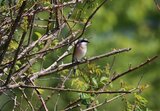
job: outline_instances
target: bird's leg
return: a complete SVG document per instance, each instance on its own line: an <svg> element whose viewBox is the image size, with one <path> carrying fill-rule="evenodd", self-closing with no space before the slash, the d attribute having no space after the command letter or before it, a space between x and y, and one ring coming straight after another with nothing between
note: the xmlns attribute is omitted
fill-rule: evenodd
<svg viewBox="0 0 160 111"><path fill-rule="evenodd" d="M86 61L87 59L87 57L84 57L81 59Z"/></svg>

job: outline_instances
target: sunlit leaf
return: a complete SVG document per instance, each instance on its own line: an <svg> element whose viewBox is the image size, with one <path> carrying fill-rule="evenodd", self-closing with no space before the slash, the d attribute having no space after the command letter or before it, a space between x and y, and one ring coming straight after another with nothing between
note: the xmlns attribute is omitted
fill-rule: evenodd
<svg viewBox="0 0 160 111"><path fill-rule="evenodd" d="M12 40L9 45L9 49L13 50L12 49L14 50L18 48L18 43L17 42Z"/></svg>
<svg viewBox="0 0 160 111"><path fill-rule="evenodd" d="M38 38L42 37L42 34L39 32L34 32L37 36Z"/></svg>
<svg viewBox="0 0 160 111"><path fill-rule="evenodd" d="M41 89L36 89L41 93L39 94L43 94L45 90Z"/></svg>
<svg viewBox="0 0 160 111"><path fill-rule="evenodd" d="M93 85L96 87L98 87L98 84L96 79L94 78L92 78Z"/></svg>
<svg viewBox="0 0 160 111"><path fill-rule="evenodd" d="M28 17L24 17L21 24L21 28L25 31L27 31L28 27Z"/></svg>
<svg viewBox="0 0 160 111"><path fill-rule="evenodd" d="M15 65L15 69L18 70L20 67L17 65Z"/></svg>
<svg viewBox="0 0 160 111"><path fill-rule="evenodd" d="M136 99L136 105L137 103L140 107L141 106L145 107L148 102L145 98L140 95L139 95L135 93L134 92L134 96Z"/></svg>
<svg viewBox="0 0 160 111"><path fill-rule="evenodd" d="M100 82L103 84L105 84L110 80L106 77L101 77Z"/></svg>
<svg viewBox="0 0 160 111"><path fill-rule="evenodd" d="M71 86L74 86L78 89L85 90L87 88L87 84L79 79L80 78L75 78L77 79L73 79L71 83Z"/></svg>

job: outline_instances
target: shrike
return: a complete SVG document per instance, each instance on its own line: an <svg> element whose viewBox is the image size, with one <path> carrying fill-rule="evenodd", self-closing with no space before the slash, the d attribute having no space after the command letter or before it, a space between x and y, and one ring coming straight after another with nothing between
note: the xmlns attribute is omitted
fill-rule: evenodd
<svg viewBox="0 0 160 111"><path fill-rule="evenodd" d="M78 40L78 41L75 45L72 57L72 63L75 62L81 61L86 54L87 52L87 44L90 42L86 39L82 39ZM76 71L76 67L74 67L73 71L74 75Z"/></svg>

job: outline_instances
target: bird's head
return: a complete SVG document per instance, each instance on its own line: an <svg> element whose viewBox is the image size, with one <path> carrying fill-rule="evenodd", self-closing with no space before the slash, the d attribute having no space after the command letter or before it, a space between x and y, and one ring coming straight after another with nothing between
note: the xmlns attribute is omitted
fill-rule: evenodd
<svg viewBox="0 0 160 111"><path fill-rule="evenodd" d="M78 40L77 44L82 43L89 43L89 41L87 39L83 38L79 40Z"/></svg>

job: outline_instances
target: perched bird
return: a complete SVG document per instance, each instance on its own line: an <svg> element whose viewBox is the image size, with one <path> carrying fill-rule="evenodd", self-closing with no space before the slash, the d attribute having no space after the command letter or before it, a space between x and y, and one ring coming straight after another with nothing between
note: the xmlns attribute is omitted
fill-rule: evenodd
<svg viewBox="0 0 160 111"><path fill-rule="evenodd" d="M87 52L87 44L90 42L86 39L82 39L78 40L78 41L75 45L72 57L72 63L75 62L81 61L86 54ZM73 71L74 75L76 71L76 67L74 67Z"/></svg>

